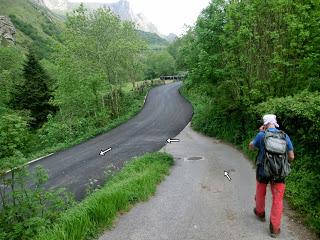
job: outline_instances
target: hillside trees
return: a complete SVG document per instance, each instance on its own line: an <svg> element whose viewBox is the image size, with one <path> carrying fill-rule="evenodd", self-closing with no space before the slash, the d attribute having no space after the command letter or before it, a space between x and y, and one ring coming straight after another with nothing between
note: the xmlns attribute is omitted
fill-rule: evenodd
<svg viewBox="0 0 320 240"><path fill-rule="evenodd" d="M308 222L315 230L320 231L320 205L315 200L320 198L320 193L318 188L320 175L318 171L319 165L319 150L312 147L318 140L318 121L320 114L318 103L319 95L320 68L318 67L320 59L319 37L320 31L320 5L318 1L309 0L305 1L263 1L259 0L247 1L228 1L218 0L213 2L200 14L195 27L190 29L182 39L182 43L177 52L182 53L186 66L189 71L186 92L196 103L195 115L193 121L193 126L197 129L211 135L225 139L245 147L254 135L262 114L272 112L277 114L284 130L291 135L297 152L301 156L293 166L293 171L288 180L288 195L292 204L306 214Z"/></svg>
<svg viewBox="0 0 320 240"><path fill-rule="evenodd" d="M168 51L174 59L176 63L176 70L182 71L187 70L186 61L186 54L183 54L182 50L182 46L186 46L185 45L187 41L187 35L184 36L179 38L178 38L171 44L168 47Z"/></svg>
<svg viewBox="0 0 320 240"><path fill-rule="evenodd" d="M6 107L11 99L11 93L15 85L15 84L19 83L22 79L22 72L24 60L24 56L19 49L13 46L8 47L0 47L0 87L1 85L0 92L0 107Z"/></svg>
<svg viewBox="0 0 320 240"><path fill-rule="evenodd" d="M33 128L37 128L41 127L43 123L47 121L48 114L53 113L54 109L49 103L51 96L47 83L50 79L32 52L30 52L28 56L27 62L25 63L23 71L24 81L16 85L11 98L10 104L14 109L19 110L28 110L30 113L31 120L28 124Z"/></svg>
<svg viewBox="0 0 320 240"><path fill-rule="evenodd" d="M66 129L66 135L71 135L78 134L79 129L87 129L83 126L103 127L110 120L116 118L121 114L124 95L121 89L122 84L130 82L139 75L140 63L139 65L140 51L143 45L132 24L128 22L123 22L109 10L105 9L99 9L93 12L89 12L82 5L67 18L65 31L62 35L63 45L59 45L59 48L54 58L57 74L55 74L57 81L55 86L54 97L51 102L60 109L56 116L48 123L46 131L55 131L58 123L60 128Z"/></svg>
<svg viewBox="0 0 320 240"><path fill-rule="evenodd" d="M162 75L174 75L176 71L176 64L175 60L172 55L171 56L167 50L163 50L159 52L153 52L146 54L144 61L145 67L145 79L153 79L158 78Z"/></svg>
<svg viewBox="0 0 320 240"><path fill-rule="evenodd" d="M11 20L17 29L18 29L32 40L32 42L25 41L24 43L24 47L27 46L27 48L32 49L39 58L49 58L52 52L53 52L52 45L55 43L53 39L58 39L58 33L53 30L58 31L58 30L52 22L51 24L47 18L47 22L43 24L44 31L46 31L51 37L47 38L43 37L35 27L34 27L30 24L25 22L16 16L11 14L10 17Z"/></svg>

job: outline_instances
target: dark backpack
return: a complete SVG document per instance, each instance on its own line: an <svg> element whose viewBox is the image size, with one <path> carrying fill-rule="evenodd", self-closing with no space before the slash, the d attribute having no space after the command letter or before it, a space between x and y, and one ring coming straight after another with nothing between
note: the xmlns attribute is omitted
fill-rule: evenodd
<svg viewBox="0 0 320 240"><path fill-rule="evenodd" d="M264 140L265 149L264 164L264 170L265 174L270 180L275 182L279 181L283 181L286 176L288 176L291 170L288 160L287 150L286 135L283 131L272 132L266 129Z"/></svg>

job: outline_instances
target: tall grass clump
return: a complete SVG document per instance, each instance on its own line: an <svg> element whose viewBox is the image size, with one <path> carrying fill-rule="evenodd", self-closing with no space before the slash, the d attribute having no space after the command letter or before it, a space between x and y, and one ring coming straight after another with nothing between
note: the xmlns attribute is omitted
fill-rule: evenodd
<svg viewBox="0 0 320 240"><path fill-rule="evenodd" d="M126 211L135 203L147 200L151 195L155 193L157 184L169 173L170 166L173 164L173 158L169 155L165 153L154 153L147 154L130 162L118 173L101 189L93 193L78 205L63 213L60 219L53 226L42 231L35 239L40 240L70 240L91 239L106 228L110 227L117 214L122 211Z"/></svg>

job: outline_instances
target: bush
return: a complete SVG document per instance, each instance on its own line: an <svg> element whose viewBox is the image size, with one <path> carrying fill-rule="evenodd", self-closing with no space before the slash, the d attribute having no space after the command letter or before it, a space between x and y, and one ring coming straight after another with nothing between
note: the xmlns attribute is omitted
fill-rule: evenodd
<svg viewBox="0 0 320 240"><path fill-rule="evenodd" d="M0 201L1 205L0 214L0 239L7 240L31 239L43 228L53 223L63 210L67 209L73 202L69 194L65 193L63 189L55 190L48 190L43 187L48 178L47 173L40 166L30 175L26 167L19 167L17 168L12 168L9 174L0 175Z"/></svg>
<svg viewBox="0 0 320 240"><path fill-rule="evenodd" d="M156 186L169 172L169 168L173 163L173 159L170 155L163 153L155 153L151 154L147 154L129 163L117 174L101 189L95 192L78 205L70 209L62 215L60 219L54 225L43 230L36 239L40 240L65 239L71 240L86 239L96 236L98 232L105 229L105 227L111 227L112 223L118 212L128 210L131 204L141 201L147 200L156 190Z"/></svg>

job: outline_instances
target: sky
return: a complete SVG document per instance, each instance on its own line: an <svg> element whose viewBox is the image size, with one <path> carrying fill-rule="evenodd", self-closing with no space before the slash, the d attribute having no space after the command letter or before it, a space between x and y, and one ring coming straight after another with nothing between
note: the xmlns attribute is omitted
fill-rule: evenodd
<svg viewBox="0 0 320 240"><path fill-rule="evenodd" d="M168 35L170 33L174 33L180 35L184 33L186 29L185 25L189 26L194 24L199 14L201 13L202 9L209 5L210 0L129 0L131 7L135 13L143 13L149 21L156 25L160 33ZM71 2L99 2L103 3L118 2L115 0L68 0Z"/></svg>

